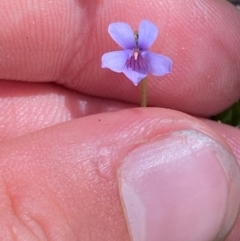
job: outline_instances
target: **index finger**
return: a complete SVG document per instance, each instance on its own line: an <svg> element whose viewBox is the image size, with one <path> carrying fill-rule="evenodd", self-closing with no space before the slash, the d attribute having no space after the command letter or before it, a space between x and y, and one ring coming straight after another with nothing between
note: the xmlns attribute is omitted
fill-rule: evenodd
<svg viewBox="0 0 240 241"><path fill-rule="evenodd" d="M40 0L30 7L26 0L22 0L17 3L5 2L0 11L3 23L0 28L0 41L2 61L0 63L0 78L29 81L45 82L52 81L86 94L116 99L139 104L139 89L133 86L124 75L113 73L108 70L102 70L100 60L103 53L117 49L118 47L109 36L107 32L108 24L114 21L124 21L132 25L133 29L137 29L140 20L148 18L158 26L160 34L152 50L168 56L173 59L173 73L165 77L148 77L148 85L149 105L160 106L179 110L193 114L205 116L215 114L233 103L240 95L239 65L240 53L239 38L240 16L239 11L225 1L213 0L191 1L145 1L141 0L136 3L125 1L113 2L109 0L101 2L68 1L64 0L53 2Z"/></svg>

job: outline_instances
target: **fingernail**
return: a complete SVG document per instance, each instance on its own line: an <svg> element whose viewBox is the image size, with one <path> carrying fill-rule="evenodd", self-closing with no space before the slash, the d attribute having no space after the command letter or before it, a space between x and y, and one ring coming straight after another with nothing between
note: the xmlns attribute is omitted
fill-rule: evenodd
<svg viewBox="0 0 240 241"><path fill-rule="evenodd" d="M164 134L149 142L137 147L125 157L118 171L119 190L128 227L130 236L132 241L156 241L160 240L175 241L205 241L221 239L227 234L234 224L239 207L240 193L240 174L238 165L234 157L224 147L214 140L201 132L194 130L185 130L168 134Z"/></svg>

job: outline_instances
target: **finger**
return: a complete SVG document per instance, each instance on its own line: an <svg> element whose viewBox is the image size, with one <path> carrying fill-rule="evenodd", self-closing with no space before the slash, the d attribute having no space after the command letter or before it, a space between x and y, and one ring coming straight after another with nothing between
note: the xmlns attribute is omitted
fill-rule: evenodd
<svg viewBox="0 0 240 241"><path fill-rule="evenodd" d="M53 84L25 83L24 82L0 81L0 141L6 140L54 125L74 119L93 114L103 112L109 112L131 107L132 106L125 103L104 99L87 96Z"/></svg>
<svg viewBox="0 0 240 241"><path fill-rule="evenodd" d="M184 114L168 110L148 109L150 110L134 109L111 113L104 113L74 120L5 143L0 146L1 198L2 202L1 209L0 223L2 231L0 237L14 236L34 240L127 240L149 240L177 240L181 241L196 240L206 241L225 236L235 221L240 198L239 187L239 171L233 156L227 146L218 135L201 122Z"/></svg>
<svg viewBox="0 0 240 241"><path fill-rule="evenodd" d="M194 1L154 1L146 2L142 0L134 3L127 1L114 2L106 1L102 3L78 1L62 1L52 2L42 0L35 3L34 7L26 8L26 0L16 2L4 2L4 7L0 8L2 19L2 24L0 28L0 43L1 49L0 78L7 79L35 81L55 81L72 89L88 94L132 102L139 103L139 88L135 88L122 74L117 74L100 68L100 58L103 53L116 49L116 45L107 33L107 27L110 22L117 21L128 21L136 30L141 19L150 18L159 28L161 34L151 50L167 55L173 59L173 73L163 78L148 77L148 86L149 104L155 106L161 106L179 110L193 114L205 116L214 114L222 110L238 99L240 95L239 70L239 24L240 14L235 8L225 1L214 0ZM113 8L118 10L118 15L114 14Z"/></svg>

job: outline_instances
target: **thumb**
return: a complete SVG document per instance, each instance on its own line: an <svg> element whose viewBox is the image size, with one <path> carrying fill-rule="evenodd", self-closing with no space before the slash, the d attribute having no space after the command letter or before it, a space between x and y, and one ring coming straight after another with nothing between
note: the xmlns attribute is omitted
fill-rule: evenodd
<svg viewBox="0 0 240 241"><path fill-rule="evenodd" d="M170 240L187 241L207 241L226 236L235 222L240 200L240 178L237 163L226 144L203 123L182 113L166 110L152 109L147 110L137 109L127 110L111 113L102 113L63 123L1 144L0 149L0 197L1 201L0 224L0 239L3 240L7 237L20 237L25 240L88 240L121 241L125 240L142 241Z"/></svg>

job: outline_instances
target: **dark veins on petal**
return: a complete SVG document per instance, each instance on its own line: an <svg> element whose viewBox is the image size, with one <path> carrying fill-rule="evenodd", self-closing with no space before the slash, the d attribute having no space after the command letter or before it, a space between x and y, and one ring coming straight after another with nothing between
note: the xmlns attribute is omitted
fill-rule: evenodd
<svg viewBox="0 0 240 241"><path fill-rule="evenodd" d="M148 66L146 61L142 56L140 51L136 52L135 50L133 54L128 60L127 59L126 66L127 68L132 70L143 74L147 74L148 72ZM137 55L134 55L135 54Z"/></svg>

